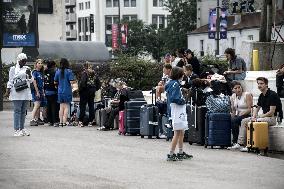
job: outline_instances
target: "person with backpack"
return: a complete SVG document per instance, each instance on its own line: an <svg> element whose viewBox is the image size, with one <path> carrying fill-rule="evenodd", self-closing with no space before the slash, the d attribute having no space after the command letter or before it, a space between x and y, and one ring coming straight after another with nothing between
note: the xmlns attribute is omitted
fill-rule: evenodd
<svg viewBox="0 0 284 189"><path fill-rule="evenodd" d="M259 96L257 104L257 108L254 111L252 117L246 118L241 121L241 125L238 140L239 147L241 152L247 152L249 148L245 147L240 147L246 145L247 138L247 134L246 129L248 122L252 121L267 122L268 126L272 126L276 125L276 117L278 113L281 121L283 117L282 106L280 99L276 92L269 89L268 86L268 79L264 77L259 77L256 79L258 86L258 88L261 92L260 96ZM263 114L258 114L260 108L263 110Z"/></svg>
<svg viewBox="0 0 284 189"><path fill-rule="evenodd" d="M47 68L44 72L44 85L45 93L47 101L47 117L49 124L49 126L53 126L58 127L59 119L59 105L57 101L57 87L54 83L54 78L56 70L56 64L55 62L51 60L52 61L47 61Z"/></svg>
<svg viewBox="0 0 284 189"><path fill-rule="evenodd" d="M93 70L91 65L87 62L84 65L84 70L82 74L81 78L79 82L79 91L80 101L79 105L80 111L79 118L79 122L78 126L83 127L83 123L86 115L86 106L88 103L89 115L88 121L90 126L93 124L95 112L94 107L94 103L95 93L100 87L100 82L98 78L95 74L95 71Z"/></svg>
<svg viewBox="0 0 284 189"><path fill-rule="evenodd" d="M226 79L230 81L235 80L244 80L246 76L246 64L243 58L239 57L235 54L235 50L231 48L227 48L225 51L225 55L228 61L229 65L228 70L223 73L225 75Z"/></svg>
<svg viewBox="0 0 284 189"><path fill-rule="evenodd" d="M61 58L60 63L60 68L56 71L54 79L54 84L58 86L58 103L60 103L59 117L60 121L59 126L63 126L62 127L67 125L67 121L69 108L69 104L71 103L72 99L72 89L71 84L72 84L76 83L74 75L71 69L69 69L69 63L67 59L63 58Z"/></svg>
<svg viewBox="0 0 284 189"><path fill-rule="evenodd" d="M193 156L188 154L183 151L183 143L184 133L188 128L187 116L186 109L186 104L185 100L182 95L181 90L181 86L180 81L181 83L184 73L184 72L182 68L175 66L177 67L173 67L170 77L172 79L166 84L165 89L167 93L167 102L170 104L170 108L169 113L172 124L174 135L171 143L170 152L167 156L167 161L175 161L192 158ZM179 151L176 155L175 150L178 143Z"/></svg>

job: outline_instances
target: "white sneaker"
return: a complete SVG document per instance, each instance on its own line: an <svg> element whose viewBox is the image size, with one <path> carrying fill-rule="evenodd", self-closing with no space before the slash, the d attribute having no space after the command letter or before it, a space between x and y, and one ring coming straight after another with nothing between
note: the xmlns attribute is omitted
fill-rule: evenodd
<svg viewBox="0 0 284 189"><path fill-rule="evenodd" d="M162 134L160 134L159 137L161 139L166 139L168 137L166 135Z"/></svg>
<svg viewBox="0 0 284 189"><path fill-rule="evenodd" d="M248 152L248 148L246 147L242 148L239 150L242 152Z"/></svg>
<svg viewBox="0 0 284 189"><path fill-rule="evenodd" d="M20 130L15 130L14 135L14 136L18 137L16 136L24 136L23 132Z"/></svg>
<svg viewBox="0 0 284 189"><path fill-rule="evenodd" d="M30 132L26 129L22 129L21 132L22 130L23 136L30 136Z"/></svg>
<svg viewBox="0 0 284 189"><path fill-rule="evenodd" d="M240 148L241 146L237 143L235 144L231 147L226 148L229 150L241 149Z"/></svg>

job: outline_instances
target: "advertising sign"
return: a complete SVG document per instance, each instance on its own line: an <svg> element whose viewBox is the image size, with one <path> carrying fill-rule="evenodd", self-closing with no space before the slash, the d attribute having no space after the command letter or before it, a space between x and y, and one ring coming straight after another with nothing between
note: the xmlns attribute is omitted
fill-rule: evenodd
<svg viewBox="0 0 284 189"><path fill-rule="evenodd" d="M112 47L113 49L117 49L118 47L118 24L112 24Z"/></svg>
<svg viewBox="0 0 284 189"><path fill-rule="evenodd" d="M94 15L92 14L90 14L90 32L93 33L94 33Z"/></svg>
<svg viewBox="0 0 284 189"><path fill-rule="evenodd" d="M2 28L3 36L3 47L38 47L38 39L37 16L37 0L1 0L2 10L2 16L3 30Z"/></svg>
<svg viewBox="0 0 284 189"><path fill-rule="evenodd" d="M208 34L209 39L215 39L216 31L216 19L217 17L216 12L216 8L212 9L209 10L209 15Z"/></svg>

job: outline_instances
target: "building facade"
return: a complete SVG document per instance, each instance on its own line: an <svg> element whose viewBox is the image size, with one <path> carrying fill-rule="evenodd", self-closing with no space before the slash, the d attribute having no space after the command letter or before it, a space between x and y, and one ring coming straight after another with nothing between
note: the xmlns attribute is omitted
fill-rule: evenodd
<svg viewBox="0 0 284 189"><path fill-rule="evenodd" d="M109 47L111 47L112 33L112 24L118 23L120 19L127 19L129 20L138 19L143 21L147 24L156 24L157 28L166 27L167 25L167 18L170 14L168 10L163 6L163 0L76 0L76 14L77 18L76 20L77 36L76 40L81 41L93 41L104 42Z"/></svg>

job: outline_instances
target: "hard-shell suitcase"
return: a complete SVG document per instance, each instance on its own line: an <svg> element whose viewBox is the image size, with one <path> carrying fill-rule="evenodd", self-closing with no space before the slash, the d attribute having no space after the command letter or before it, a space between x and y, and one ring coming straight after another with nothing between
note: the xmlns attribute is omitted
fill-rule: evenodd
<svg viewBox="0 0 284 189"><path fill-rule="evenodd" d="M119 125L119 115L116 115L114 119L114 128L112 129L118 129Z"/></svg>
<svg viewBox="0 0 284 189"><path fill-rule="evenodd" d="M270 126L268 127L269 133L269 151L282 152L284 152L284 126L280 125L276 125L278 126Z"/></svg>
<svg viewBox="0 0 284 189"><path fill-rule="evenodd" d="M188 139L189 144L197 143L198 144L204 145L205 141L205 118L207 110L206 106L190 106L186 108L190 109L187 111L189 115L188 122L189 122Z"/></svg>
<svg viewBox="0 0 284 189"><path fill-rule="evenodd" d="M126 134L135 135L139 135L140 133L140 109L142 105L146 104L146 101L126 101L125 104L124 120L125 132Z"/></svg>
<svg viewBox="0 0 284 189"><path fill-rule="evenodd" d="M249 122L247 126L247 145L248 151L254 150L258 152L261 150L264 150L265 154L268 150L268 123L266 122Z"/></svg>
<svg viewBox="0 0 284 189"><path fill-rule="evenodd" d="M144 136L148 136L148 138L152 138L152 136L156 136L157 137L159 136L158 119L158 107L153 105L143 105L140 110L140 132L141 138L144 138Z"/></svg>
<svg viewBox="0 0 284 189"><path fill-rule="evenodd" d="M214 146L219 146L222 148L231 146L231 115L228 113L208 113L206 117L205 130L205 148L210 145L212 149L213 147Z"/></svg>
<svg viewBox="0 0 284 189"><path fill-rule="evenodd" d="M106 119L106 113L107 115L106 109L103 109L99 110L100 123L99 124L100 127L105 126L104 123L105 125Z"/></svg>
<svg viewBox="0 0 284 189"><path fill-rule="evenodd" d="M124 136L125 132L124 119L124 113L126 112L122 111L119 111L119 134L123 134Z"/></svg>

